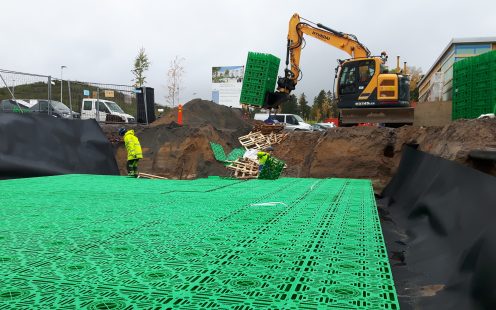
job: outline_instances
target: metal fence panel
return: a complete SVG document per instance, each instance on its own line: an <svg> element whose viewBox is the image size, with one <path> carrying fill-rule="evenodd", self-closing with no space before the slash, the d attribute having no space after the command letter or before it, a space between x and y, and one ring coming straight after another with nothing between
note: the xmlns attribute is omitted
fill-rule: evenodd
<svg viewBox="0 0 496 310"><path fill-rule="evenodd" d="M40 75L0 69L0 112L34 113L32 112L46 113L55 117L90 119L95 119L100 122L123 123L135 123L137 119L137 96L135 87L128 85L109 84L56 79L46 75Z"/></svg>
<svg viewBox="0 0 496 310"><path fill-rule="evenodd" d="M52 85L50 76L32 74L0 69L0 112L29 113L33 112L46 113L52 113L53 109L48 109L51 105L47 104L50 99L50 94ZM38 100L43 100L45 104L40 104Z"/></svg>
<svg viewBox="0 0 496 310"><path fill-rule="evenodd" d="M82 119L95 119L100 122L135 123L137 118L137 111L136 94L134 86L74 81L68 82L67 98L62 98L68 102L80 114Z"/></svg>

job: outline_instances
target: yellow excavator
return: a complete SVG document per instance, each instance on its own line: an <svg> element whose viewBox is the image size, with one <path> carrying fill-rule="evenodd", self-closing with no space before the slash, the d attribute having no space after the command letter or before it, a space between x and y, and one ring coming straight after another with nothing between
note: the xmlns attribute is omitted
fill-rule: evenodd
<svg viewBox="0 0 496 310"><path fill-rule="evenodd" d="M266 108L276 108L287 99L289 95L295 88L302 75L299 67L301 52L305 42L304 35L310 36L346 52L352 57L345 60L338 60L338 65L335 76L337 84L334 90L340 115L339 117L341 125L348 125L360 123L413 124L413 110L410 106L409 89L410 78L406 73L406 65L402 72L389 73L386 66L387 58L386 52L382 52L380 56L371 56L370 52L354 35L336 31L319 23L316 24L302 18L298 14L294 14L290 20L287 43L286 67L283 77L279 77L277 83L277 91L267 95Z"/></svg>

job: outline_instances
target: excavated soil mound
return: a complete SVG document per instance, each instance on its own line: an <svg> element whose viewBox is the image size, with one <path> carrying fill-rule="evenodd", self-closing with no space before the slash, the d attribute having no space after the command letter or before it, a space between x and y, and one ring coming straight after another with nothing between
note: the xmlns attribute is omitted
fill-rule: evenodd
<svg viewBox="0 0 496 310"><path fill-rule="evenodd" d="M325 132L291 132L283 143L275 146L275 156L285 161L288 167L282 176L299 177L318 177L367 178L372 180L376 191L380 192L389 181L398 166L403 145L416 145L420 150L496 175L496 165L492 162L482 163L469 159L468 155L471 150L496 146L496 118L486 120L459 120L444 126L433 126L429 127L407 126L395 129L390 128L366 127L333 128ZM180 127L173 122L177 120L177 111L173 111L149 126L134 126L143 148L145 158L140 162L141 171L176 179L204 177L211 175L227 176L228 172L223 165L215 161L208 142L212 141L221 144L227 152L239 146L238 137L246 134L252 129L251 125L242 118L241 110L233 109L207 101L196 99L184 105L184 126ZM120 167L121 173L125 173L126 152L122 142L116 144L116 157ZM105 125L104 129L109 137L115 141L118 126Z"/></svg>
<svg viewBox="0 0 496 310"><path fill-rule="evenodd" d="M251 125L243 119L242 109L235 109L220 105L210 101L198 99L194 99L183 106L183 121L184 125L192 127L199 127L205 125L210 125L217 129L230 130L250 129ZM160 126L171 123L173 121L177 121L177 107L170 112L150 125L153 127Z"/></svg>
<svg viewBox="0 0 496 310"><path fill-rule="evenodd" d="M242 118L242 109L234 109L216 104L210 101L195 99L185 104L183 108L183 126L177 125L177 108L148 126L133 125L128 127L134 129L142 145L144 158L140 162L139 167L142 172L154 174L174 179L192 179L211 175L228 176L228 172L222 164L216 161L210 148L210 141L221 144L227 153L239 145L238 137L247 134L253 126ZM126 166L127 154L123 143L115 134L122 125L103 125L104 130L111 141L115 141L115 152L121 173L126 175Z"/></svg>
<svg viewBox="0 0 496 310"><path fill-rule="evenodd" d="M229 151L233 148L238 146L236 130L232 132L219 130L210 125L206 125L194 128L184 127L175 127L170 128L166 125L152 127L140 130L136 133L140 140L143 150L144 157L140 162L139 167L141 171L158 175L174 179L191 179L213 175L227 176L228 172L223 165L216 161L210 148L209 142L211 141L221 144L225 149ZM121 163L121 172L125 173L125 163L127 154L124 147L121 143L117 150L116 156L119 163Z"/></svg>
<svg viewBox="0 0 496 310"><path fill-rule="evenodd" d="M288 168L285 172L285 176L302 177L328 177L367 178L372 179L376 191L381 191L395 172L400 160L402 147L406 144L418 146L418 149L465 165L480 169L489 174L496 175L496 168L494 163L487 163L481 168L481 163L473 161L467 157L471 150L496 146L496 120L460 120L441 127L421 127L407 126L395 129L389 128L367 127L335 128L322 133L310 132L294 132L280 145L276 147L274 155L286 161Z"/></svg>

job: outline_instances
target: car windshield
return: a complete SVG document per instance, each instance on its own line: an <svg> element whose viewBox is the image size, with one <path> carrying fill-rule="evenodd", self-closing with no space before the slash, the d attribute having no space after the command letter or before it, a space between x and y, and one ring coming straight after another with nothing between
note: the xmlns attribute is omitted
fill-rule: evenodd
<svg viewBox="0 0 496 310"><path fill-rule="evenodd" d="M70 113L70 109L64 104L62 102L54 101L52 99L51 104L54 110L58 110L58 111Z"/></svg>
<svg viewBox="0 0 496 310"><path fill-rule="evenodd" d="M294 116L298 122L304 122L304 120L298 115L294 115Z"/></svg>
<svg viewBox="0 0 496 310"><path fill-rule="evenodd" d="M125 113L115 102L109 101L105 101L105 103L112 112L123 113Z"/></svg>

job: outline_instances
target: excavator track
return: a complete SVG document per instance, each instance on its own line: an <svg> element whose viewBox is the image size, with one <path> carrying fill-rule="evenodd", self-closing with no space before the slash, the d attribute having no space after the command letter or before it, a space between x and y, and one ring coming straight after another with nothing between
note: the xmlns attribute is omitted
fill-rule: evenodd
<svg viewBox="0 0 496 310"><path fill-rule="evenodd" d="M410 107L403 108L362 108L340 109L340 123L346 125L350 125L362 123L372 123L395 124L400 124L411 125L414 121L414 108Z"/></svg>

